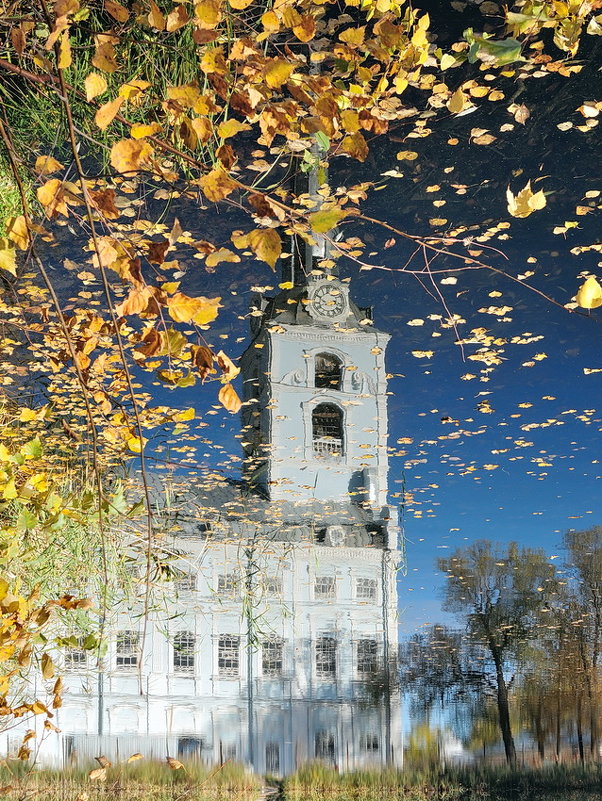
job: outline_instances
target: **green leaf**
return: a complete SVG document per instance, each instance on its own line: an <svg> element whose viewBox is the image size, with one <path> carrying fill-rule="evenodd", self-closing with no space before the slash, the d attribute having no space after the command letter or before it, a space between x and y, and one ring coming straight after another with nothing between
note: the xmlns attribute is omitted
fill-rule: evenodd
<svg viewBox="0 0 602 801"><path fill-rule="evenodd" d="M328 152L330 145L330 140L323 131L318 131L314 133L314 137L320 149L325 152Z"/></svg>
<svg viewBox="0 0 602 801"><path fill-rule="evenodd" d="M20 452L27 458L41 458L43 451L42 446L40 441L38 437L26 443L21 447Z"/></svg>
<svg viewBox="0 0 602 801"><path fill-rule="evenodd" d="M309 220L312 230L317 233L324 233L335 227L347 214L343 209L337 207L330 209L317 211L309 215Z"/></svg>

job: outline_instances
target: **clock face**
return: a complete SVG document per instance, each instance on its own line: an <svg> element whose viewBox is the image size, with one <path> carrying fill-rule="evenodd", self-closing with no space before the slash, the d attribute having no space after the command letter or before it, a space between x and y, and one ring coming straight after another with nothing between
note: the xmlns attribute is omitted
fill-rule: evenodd
<svg viewBox="0 0 602 801"><path fill-rule="evenodd" d="M336 285L323 284L317 288L313 294L312 301L313 308L317 314L323 317L330 318L335 318L342 315L346 306L346 298L342 290Z"/></svg>

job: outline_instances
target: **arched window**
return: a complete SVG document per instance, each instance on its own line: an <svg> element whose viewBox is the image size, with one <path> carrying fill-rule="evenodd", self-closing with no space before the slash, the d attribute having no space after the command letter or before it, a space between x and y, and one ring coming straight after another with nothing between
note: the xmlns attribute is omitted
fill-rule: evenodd
<svg viewBox="0 0 602 801"><path fill-rule="evenodd" d="M340 456L344 453L343 425L343 412L337 405L326 403L321 403L312 410L312 436L314 456L326 458Z"/></svg>
<svg viewBox="0 0 602 801"><path fill-rule="evenodd" d="M315 379L314 384L316 388L324 388L340 390L342 383L342 362L336 355L329 353L320 353L315 356Z"/></svg>

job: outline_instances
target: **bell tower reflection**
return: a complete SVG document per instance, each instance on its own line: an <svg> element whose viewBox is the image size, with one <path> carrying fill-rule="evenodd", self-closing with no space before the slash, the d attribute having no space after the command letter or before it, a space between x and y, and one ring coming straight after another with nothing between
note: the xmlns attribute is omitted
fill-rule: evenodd
<svg viewBox="0 0 602 801"><path fill-rule="evenodd" d="M171 477L169 512L164 509L165 488L157 482L158 518L163 523L165 548L175 555L166 592L143 625L137 601L119 604L108 622L109 646L100 671L72 648L66 704L58 713L64 758L103 754L110 759L138 752L148 757L198 759L210 763L239 760L262 772L281 776L314 759L342 770L402 763L401 707L396 664L398 647L396 574L402 560L397 511L388 505L386 334L375 327L370 309L358 307L351 298L349 284L334 274L289 263L287 288L274 297L258 296L253 300L251 342L242 358L244 481Z"/></svg>

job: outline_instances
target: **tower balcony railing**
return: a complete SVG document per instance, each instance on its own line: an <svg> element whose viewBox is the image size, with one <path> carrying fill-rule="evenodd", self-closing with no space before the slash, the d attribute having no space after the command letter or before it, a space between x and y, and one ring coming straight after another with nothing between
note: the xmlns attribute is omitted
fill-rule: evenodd
<svg viewBox="0 0 602 801"><path fill-rule="evenodd" d="M316 458L332 459L340 457L343 455L343 441L341 438L327 436L323 437L320 437L313 440L313 453Z"/></svg>

